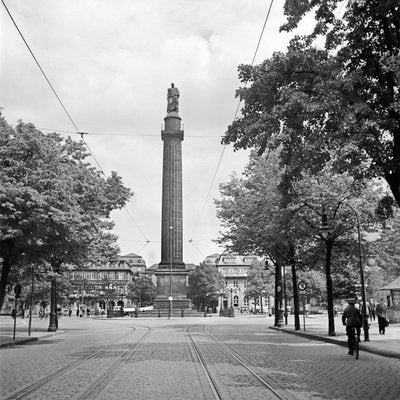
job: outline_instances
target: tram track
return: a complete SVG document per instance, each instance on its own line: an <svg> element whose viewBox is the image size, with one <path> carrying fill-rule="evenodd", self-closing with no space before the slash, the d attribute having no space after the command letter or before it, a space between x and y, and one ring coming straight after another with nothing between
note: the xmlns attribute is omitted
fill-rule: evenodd
<svg viewBox="0 0 400 400"><path fill-rule="evenodd" d="M277 383L272 381L265 377L258 367L251 364L251 362L216 336L208 332L206 327L203 326L201 330L194 333L190 331L192 327L188 327L186 331L189 338L189 342L195 356L195 361L199 363L203 371L210 386L211 391L216 400L232 399L232 388L228 387L225 381L226 374L212 367L215 363L212 359L218 354L223 359L225 364L230 366L231 372L234 370L236 374L246 378L251 384L252 390L258 393L253 393L254 398L261 398L271 400L287 400L294 397L285 392L284 397L276 390ZM246 396L248 398L253 398L249 391ZM246 386L246 384L238 383L238 387ZM238 392L238 398L243 398L242 395ZM238 368L245 372L238 372ZM197 336L197 341L193 338ZM203 340L203 343L198 343Z"/></svg>
<svg viewBox="0 0 400 400"><path fill-rule="evenodd" d="M83 369L88 362L94 362L108 352L112 351L114 347L123 344L125 340L130 338L138 331L134 326L128 332L116 338L105 345L102 345L90 350L90 354L86 355L80 359L72 361L66 365L34 383L26 387L6 398L5 400L13 400L28 399L35 396L39 391L44 390L50 385L66 378L70 372L74 372L80 368ZM83 394L76 397L77 399L94 398L90 397L94 391L94 389L101 379L111 374L113 368L124 360L129 359L143 341L147 335L151 332L151 328L145 328L148 330L133 343L129 345L127 350L123 350L122 355L116 357L106 369L106 371L92 383L86 389Z"/></svg>

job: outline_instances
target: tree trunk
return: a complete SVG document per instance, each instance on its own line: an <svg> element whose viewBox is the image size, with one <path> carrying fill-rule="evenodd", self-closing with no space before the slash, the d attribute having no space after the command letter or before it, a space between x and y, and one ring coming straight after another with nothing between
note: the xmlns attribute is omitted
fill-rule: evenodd
<svg viewBox="0 0 400 400"><path fill-rule="evenodd" d="M295 326L295 330L300 330L299 306L299 297L297 283L296 266L295 262L292 262L291 265L292 278L293 290L294 313Z"/></svg>
<svg viewBox="0 0 400 400"><path fill-rule="evenodd" d="M56 301L57 303L56 288L56 278L54 277L51 281L51 286L50 307L50 317L48 330L49 332L53 332L57 331L57 324L56 320L57 316L57 308Z"/></svg>
<svg viewBox="0 0 400 400"><path fill-rule="evenodd" d="M282 285L281 266L277 264L275 266L275 298L274 302L275 310L275 319L274 326L281 326L282 322L281 314L282 294Z"/></svg>
<svg viewBox="0 0 400 400"><path fill-rule="evenodd" d="M2 309L4 302L8 280L8 278L11 268L10 256L5 256L3 259L3 264L1 273L0 286L0 310Z"/></svg>
<svg viewBox="0 0 400 400"><path fill-rule="evenodd" d="M51 281L51 292L50 317L48 331L53 332L57 331L58 327L57 314L57 276L54 276L52 280ZM59 262L54 262L56 263L52 263L52 268L54 273L59 273L61 263ZM82 303L83 301L83 290L82 292Z"/></svg>
<svg viewBox="0 0 400 400"><path fill-rule="evenodd" d="M14 260L11 254L14 246L12 240L5 240L4 246L6 247L5 254L2 255L3 259L3 264L1 273L0 284L0 311L3 306L6 293L6 288L8 283L8 279Z"/></svg>
<svg viewBox="0 0 400 400"><path fill-rule="evenodd" d="M325 270L326 276L327 298L328 323L328 332L329 336L335 336L334 312L333 305L333 288L331 274L331 261L333 242L330 240L326 240L326 263Z"/></svg>

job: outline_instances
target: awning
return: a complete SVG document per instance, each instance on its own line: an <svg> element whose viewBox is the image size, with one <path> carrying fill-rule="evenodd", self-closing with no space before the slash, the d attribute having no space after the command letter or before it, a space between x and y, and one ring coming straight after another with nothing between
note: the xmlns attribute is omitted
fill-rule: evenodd
<svg viewBox="0 0 400 400"><path fill-rule="evenodd" d="M381 290L400 290L400 276L393 281L387 285L381 288Z"/></svg>

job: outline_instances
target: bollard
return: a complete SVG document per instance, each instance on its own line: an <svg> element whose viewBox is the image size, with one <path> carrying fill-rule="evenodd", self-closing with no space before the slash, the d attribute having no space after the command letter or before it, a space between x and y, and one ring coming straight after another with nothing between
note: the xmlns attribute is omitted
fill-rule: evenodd
<svg viewBox="0 0 400 400"><path fill-rule="evenodd" d="M184 309L182 309L181 312L181 316L183 319L184 315Z"/></svg>

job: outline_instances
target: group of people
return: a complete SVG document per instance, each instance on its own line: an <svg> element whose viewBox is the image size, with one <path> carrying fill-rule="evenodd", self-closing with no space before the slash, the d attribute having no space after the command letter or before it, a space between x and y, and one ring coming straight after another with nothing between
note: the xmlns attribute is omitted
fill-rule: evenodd
<svg viewBox="0 0 400 400"><path fill-rule="evenodd" d="M349 304L344 311L342 315L342 322L345 327L346 325L346 334L348 337L348 341L349 355L353 355L356 340L360 341L360 333L363 322L363 314L356 299L348 299L347 301ZM387 310L384 299L380 299L380 302L376 306L374 310L375 313L378 319L379 333L384 335L386 326L388 325ZM371 308L367 303L367 311L366 313L367 319L376 316L372 313Z"/></svg>

